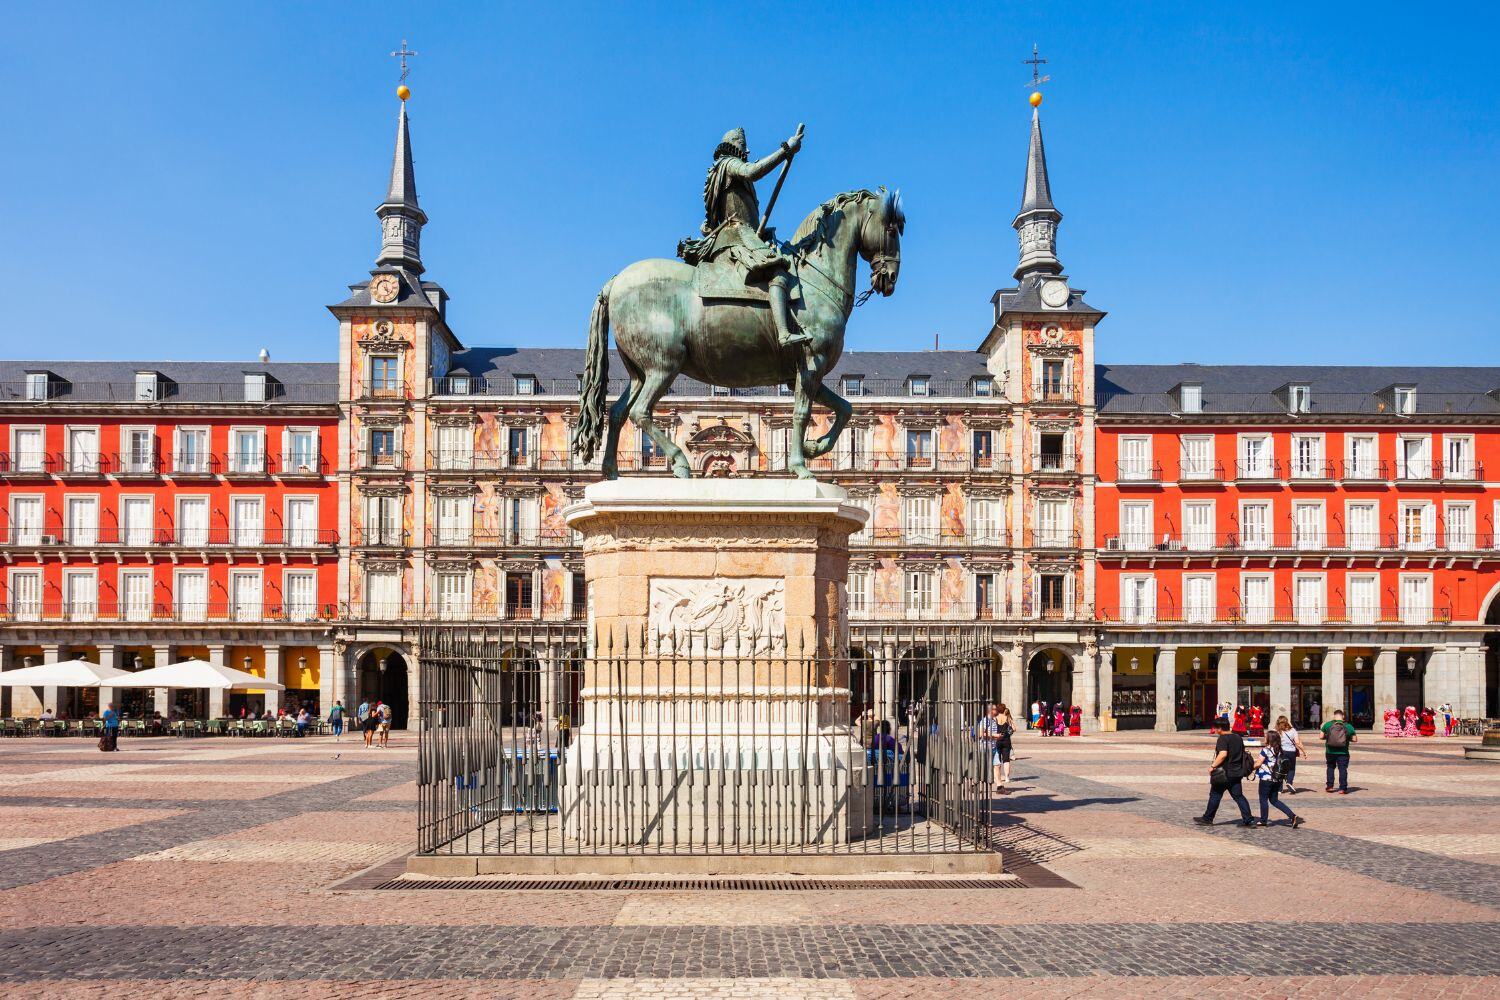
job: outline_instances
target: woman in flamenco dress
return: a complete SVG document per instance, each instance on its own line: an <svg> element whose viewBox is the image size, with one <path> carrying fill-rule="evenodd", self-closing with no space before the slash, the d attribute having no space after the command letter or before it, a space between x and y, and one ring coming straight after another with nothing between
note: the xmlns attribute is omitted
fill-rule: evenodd
<svg viewBox="0 0 1500 1000"><path fill-rule="evenodd" d="M1405 710L1403 724L1402 735L1405 737L1416 737L1418 734L1417 719L1417 712L1414 706L1409 705Z"/></svg>
<svg viewBox="0 0 1500 1000"><path fill-rule="evenodd" d="M1388 738L1396 738L1402 736L1399 714L1393 709L1387 709L1384 713L1384 736Z"/></svg>
<svg viewBox="0 0 1500 1000"><path fill-rule="evenodd" d="M1435 735L1435 712L1430 708L1425 708L1421 710L1418 730L1421 737L1430 737Z"/></svg>
<svg viewBox="0 0 1500 1000"><path fill-rule="evenodd" d="M1232 727L1232 732L1244 736L1248 734L1247 714L1243 706L1240 706L1235 709Z"/></svg>
<svg viewBox="0 0 1500 1000"><path fill-rule="evenodd" d="M1068 731L1069 735L1073 736L1077 736L1081 735L1081 708L1075 705L1070 708Z"/></svg>
<svg viewBox="0 0 1500 1000"><path fill-rule="evenodd" d="M1053 736L1062 736L1066 735L1066 724L1067 712L1065 707L1060 703L1054 708L1053 721Z"/></svg>
<svg viewBox="0 0 1500 1000"><path fill-rule="evenodd" d="M1248 733L1251 737L1263 737L1265 732L1263 721L1263 710L1258 706L1252 706L1250 710Z"/></svg>

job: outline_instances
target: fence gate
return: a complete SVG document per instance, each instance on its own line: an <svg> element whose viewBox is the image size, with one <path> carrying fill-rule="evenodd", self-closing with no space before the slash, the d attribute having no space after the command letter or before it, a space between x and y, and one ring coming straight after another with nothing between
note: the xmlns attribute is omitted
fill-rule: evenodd
<svg viewBox="0 0 1500 1000"><path fill-rule="evenodd" d="M718 647L672 650L638 641L579 643L565 655L533 656L503 628L429 626L420 635L419 852L426 855L936 854L988 851L992 796L990 747L975 735L992 687L990 649L977 643L911 649L894 666L869 659Z"/></svg>

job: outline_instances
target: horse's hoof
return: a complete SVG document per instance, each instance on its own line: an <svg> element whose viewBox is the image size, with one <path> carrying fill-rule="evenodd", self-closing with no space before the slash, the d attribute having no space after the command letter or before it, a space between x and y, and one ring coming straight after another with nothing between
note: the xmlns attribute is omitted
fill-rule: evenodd
<svg viewBox="0 0 1500 1000"><path fill-rule="evenodd" d="M797 479L814 479L816 478L814 473L805 467L797 467L792 470Z"/></svg>
<svg viewBox="0 0 1500 1000"><path fill-rule="evenodd" d="M691 479L692 477L690 467L673 467L673 476L680 479Z"/></svg>

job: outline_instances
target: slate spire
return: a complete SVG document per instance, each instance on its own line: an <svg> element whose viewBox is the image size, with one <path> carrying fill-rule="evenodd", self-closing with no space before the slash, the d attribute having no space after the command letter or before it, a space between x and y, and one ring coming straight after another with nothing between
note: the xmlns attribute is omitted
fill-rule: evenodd
<svg viewBox="0 0 1500 1000"><path fill-rule="evenodd" d="M1062 216L1052 201L1039 113L1040 94L1035 94L1022 204L1012 224L1017 231L1020 245L1020 259L1014 275L1018 280L1034 274L1061 274L1062 266L1056 255L1056 232Z"/></svg>
<svg viewBox="0 0 1500 1000"><path fill-rule="evenodd" d="M420 275L424 269L420 259L420 241L421 229L428 219L418 204L406 102L404 95L401 100L395 146L387 195L384 201L377 209L382 229L382 244L376 267L399 267Z"/></svg>

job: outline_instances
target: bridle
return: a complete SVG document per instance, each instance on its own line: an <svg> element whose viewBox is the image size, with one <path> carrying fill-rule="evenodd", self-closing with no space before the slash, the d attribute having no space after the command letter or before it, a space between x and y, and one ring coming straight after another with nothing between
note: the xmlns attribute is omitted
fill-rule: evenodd
<svg viewBox="0 0 1500 1000"><path fill-rule="evenodd" d="M809 267L840 292L852 300L852 308L858 308L867 302L879 289L877 279L887 276L893 270L892 265L898 255L891 251L891 244L898 231L895 222L887 221L884 225L885 236L879 249L871 256L870 263L871 273L870 286L856 295L851 289L847 288L836 278L817 265L810 253L812 244L805 240L796 246L801 263ZM830 242L821 221L814 233L818 242L825 243Z"/></svg>

